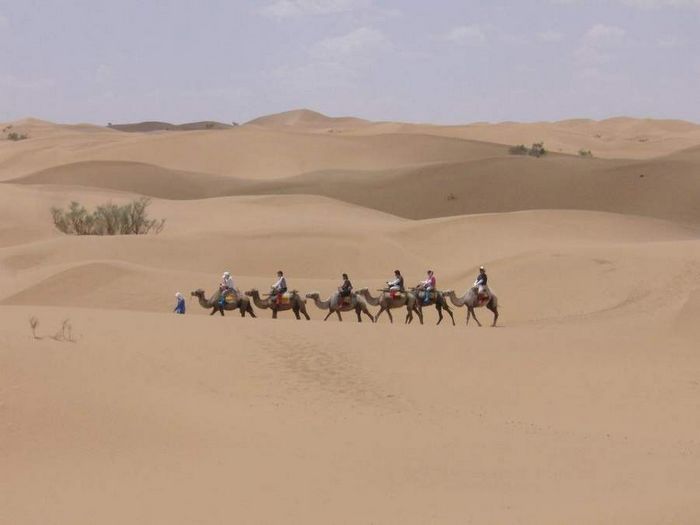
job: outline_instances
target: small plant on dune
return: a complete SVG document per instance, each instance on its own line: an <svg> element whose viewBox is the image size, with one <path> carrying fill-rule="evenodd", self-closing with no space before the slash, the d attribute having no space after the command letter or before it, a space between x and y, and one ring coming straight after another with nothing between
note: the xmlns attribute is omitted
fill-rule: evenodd
<svg viewBox="0 0 700 525"><path fill-rule="evenodd" d="M67 210L53 207L51 211L53 222L57 229L63 233L77 235L137 235L153 233L157 234L161 232L165 225L165 219L149 219L147 211L151 201L144 197L123 205L118 205L110 202L97 207L94 211L90 212L78 202L73 201Z"/></svg>
<svg viewBox="0 0 700 525"><path fill-rule="evenodd" d="M7 140L14 141L18 141L25 140L29 138L28 135L15 132L10 132L7 136Z"/></svg>
<svg viewBox="0 0 700 525"><path fill-rule="evenodd" d="M591 150L587 150L581 149L578 152L579 156L583 157L592 158L593 156Z"/></svg>
<svg viewBox="0 0 700 525"><path fill-rule="evenodd" d="M449 193L447 196L447 201L453 201L457 199L457 198L453 193Z"/></svg>
<svg viewBox="0 0 700 525"><path fill-rule="evenodd" d="M56 341L63 342L69 342L73 343L76 342L73 336L72 325L69 319L65 319L62 323L61 327L57 333L53 336L50 337Z"/></svg>
<svg viewBox="0 0 700 525"><path fill-rule="evenodd" d="M37 335L37 330L39 323L39 321L37 317L33 316L29 318L29 323L33 338L36 339L40 339L42 338Z"/></svg>

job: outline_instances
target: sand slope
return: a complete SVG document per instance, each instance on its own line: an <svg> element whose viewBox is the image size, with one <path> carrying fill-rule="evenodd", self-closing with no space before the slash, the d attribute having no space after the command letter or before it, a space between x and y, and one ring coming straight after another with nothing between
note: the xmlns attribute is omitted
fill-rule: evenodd
<svg viewBox="0 0 700 525"><path fill-rule="evenodd" d="M700 296L700 146L669 153L680 144L692 145L694 124L627 120L449 128L336 119L298 110L226 130L140 133L23 120L31 139L19 142L0 141L0 504L0 523L281 523L582 523L692 523L699 522L700 422L697 418ZM438 327L435 308L424 308L425 324L403 325L403 309L372 324L345 313L342 324L309 302L310 321L296 321L289 311L273 322L270 311L256 308L258 319L211 316L188 294L199 287L213 292L223 270L231 270L239 288L267 290L279 268L285 271L291 288L328 297L347 271L355 285L375 291L400 267L410 286L435 269L439 288L465 292L484 263L499 299L499 328L465 327L466 310L459 308ZM88 206L142 197L152 197L151 216L168 221L160 235L108 237L66 236L53 229L49 208L76 200ZM607 129L611 151L645 159L584 159L557 153L538 159L509 156L503 145L535 128L574 145L573 138ZM187 295L187 316L171 315L176 290ZM75 343L57 339L65 320ZM501 144L476 141L468 134L481 128L482 136ZM651 139L625 145L628 137L643 132ZM481 308L477 318L489 325L492 315ZM39 321L35 340L28 321L33 316Z"/></svg>

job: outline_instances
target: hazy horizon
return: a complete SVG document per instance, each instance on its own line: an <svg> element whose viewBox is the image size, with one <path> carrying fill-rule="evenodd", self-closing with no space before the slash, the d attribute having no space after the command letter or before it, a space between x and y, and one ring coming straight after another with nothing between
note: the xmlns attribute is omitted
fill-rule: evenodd
<svg viewBox="0 0 700 525"><path fill-rule="evenodd" d="M74 0L60 3L45 1L19 3L0 0L0 122L32 117L58 122L117 123L157 120L178 123L205 120L244 122L263 115L303 108L334 116L354 116L368 119L442 123L555 121L573 118L603 119L621 116L700 121L700 38L696 32L700 14L700 0L550 0L492 3L440 1L428 5L414 0L268 0L261 2L210 0L193 5L183 0L153 3Z"/></svg>

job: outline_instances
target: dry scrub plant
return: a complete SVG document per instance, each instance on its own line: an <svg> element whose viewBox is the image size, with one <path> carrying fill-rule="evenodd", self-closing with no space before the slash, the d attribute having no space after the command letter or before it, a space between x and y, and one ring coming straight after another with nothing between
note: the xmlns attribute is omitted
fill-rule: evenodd
<svg viewBox="0 0 700 525"><path fill-rule="evenodd" d="M51 210L53 221L57 229L64 233L78 235L119 235L159 233L164 229L165 219L152 219L148 217L147 209L150 204L150 199L144 197L123 205L118 205L110 202L99 206L91 213L80 203L73 201L66 210L54 207Z"/></svg>

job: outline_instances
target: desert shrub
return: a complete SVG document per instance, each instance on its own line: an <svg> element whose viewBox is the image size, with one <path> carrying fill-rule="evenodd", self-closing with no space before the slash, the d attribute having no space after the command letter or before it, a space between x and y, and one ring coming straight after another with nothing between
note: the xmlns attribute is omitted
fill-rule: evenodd
<svg viewBox="0 0 700 525"><path fill-rule="evenodd" d="M19 141L24 140L29 138L28 135L15 132L9 132L7 136L7 140L14 141Z"/></svg>
<svg viewBox="0 0 700 525"><path fill-rule="evenodd" d="M547 153L544 147L544 143L542 142L538 142L540 143L533 143L531 147L528 152L529 156L539 157L544 155Z"/></svg>
<svg viewBox="0 0 700 525"><path fill-rule="evenodd" d="M527 155L537 157L543 156L547 153L544 147L544 142L540 142L536 143L533 143L530 149L523 144L512 146L508 150L510 154L515 155Z"/></svg>
<svg viewBox="0 0 700 525"><path fill-rule="evenodd" d="M72 202L66 210L54 207L51 211L53 222L57 229L63 233L77 235L118 235L159 233L164 229L165 219L149 219L147 210L151 200L147 198L141 198L124 205L118 205L110 202L97 207L94 211L90 212L78 202Z"/></svg>
<svg viewBox="0 0 700 525"><path fill-rule="evenodd" d="M578 153L580 157L593 157L592 152L589 150L580 149Z"/></svg>
<svg viewBox="0 0 700 525"><path fill-rule="evenodd" d="M509 149L509 153L513 155L525 155L528 153L528 149L525 145L521 144L519 145L511 146Z"/></svg>

